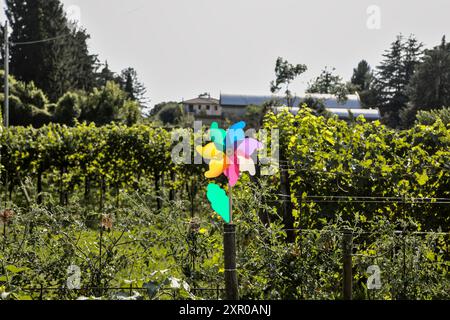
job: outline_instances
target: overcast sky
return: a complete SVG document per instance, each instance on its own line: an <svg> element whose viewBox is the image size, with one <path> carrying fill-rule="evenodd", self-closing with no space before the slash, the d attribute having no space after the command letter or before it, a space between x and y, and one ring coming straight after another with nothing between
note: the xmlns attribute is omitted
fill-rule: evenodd
<svg viewBox="0 0 450 320"><path fill-rule="evenodd" d="M189 99L207 91L217 98L220 93L269 94L269 83L274 77L274 65L277 57L281 56L293 63L304 63L310 69L293 84L292 91L298 94L304 93L307 82L319 74L324 66L335 67L337 72L347 80L351 77L352 70L361 59L365 59L373 66L378 64L384 51L400 32L406 35L413 34L428 47L438 44L443 34L450 36L450 24L448 17L450 10L450 0L413 1L401 0L334 0L300 1L296 0L88 0L63 0L66 7L72 6L71 13L79 9L81 25L85 27L91 35L90 48L93 53L98 53L101 60L107 60L115 72L129 66L136 68L142 80L147 87L153 104L163 101ZM377 10L366 11L373 5L378 6L380 17L378 30Z"/></svg>

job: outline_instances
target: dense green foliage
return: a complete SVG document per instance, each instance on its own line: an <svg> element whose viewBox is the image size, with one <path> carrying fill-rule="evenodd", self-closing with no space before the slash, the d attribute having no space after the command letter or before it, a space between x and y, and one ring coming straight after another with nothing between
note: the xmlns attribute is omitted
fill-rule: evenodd
<svg viewBox="0 0 450 320"><path fill-rule="evenodd" d="M315 203L309 205L301 200L309 195L320 196L348 196L397 197L406 199L419 198L448 198L450 194L449 186L450 142L449 129L439 120L431 126L417 125L410 130L400 131L389 129L378 122L367 123L360 117L355 124L348 124L335 118L314 117L305 111L295 117L287 113L277 116L267 116L266 121L267 128L280 128L281 148L287 148L286 158L290 175L292 194L298 205L300 226L304 228L314 227L321 218L332 218L337 211L348 216L352 216L358 213L364 215L369 219L378 214L399 218L412 217L427 229L448 228L450 215L448 207L430 203L393 204L379 203Z"/></svg>
<svg viewBox="0 0 450 320"><path fill-rule="evenodd" d="M297 117L284 112L277 116L269 114L265 120L265 128L281 129L281 146L286 158L291 184L292 194L300 203L305 191L307 195L330 196L345 195L360 196L413 198L447 198L449 194L449 130L443 122L438 120L429 125L418 124L410 130L400 131L391 130L377 122L367 123L360 118L352 125L333 118L316 117L304 110ZM155 173L151 170L159 170L157 176L161 177L171 171L170 151L172 144L169 133L163 129L152 129L144 125L129 127L114 125L99 127L83 124L73 128L52 124L39 129L14 127L4 130L1 138L2 148L2 165L7 168L11 188L20 185L19 174L23 177L34 177L38 174L52 177L56 169L64 183L62 187L67 191L82 187L88 175L92 183L104 178L106 184L133 188L140 177ZM435 229L448 223L448 209L429 203L416 203L406 207L371 204L368 211L374 213L379 211L378 207L382 208L384 213L399 217L412 216L430 228ZM365 207L344 203L342 208L352 215L357 211L367 211ZM329 205L315 205L322 215L332 217L325 209ZM316 222L302 226L312 228Z"/></svg>
<svg viewBox="0 0 450 320"><path fill-rule="evenodd" d="M102 127L82 124L72 128L53 124L38 129L17 127L2 130L1 140L2 188L2 205L14 209L14 217L4 219L1 244L4 248L0 256L0 291L10 292L9 298L75 298L83 295L110 298L139 295L145 298L217 298L217 285L223 289L223 270L221 222L211 211L204 194L208 181L203 177L204 165L175 165L171 160L172 141L170 132L141 125L128 127L113 124ZM238 228L238 265L241 296L245 298L298 299L339 299L342 291L342 231L349 228L354 234L354 283L355 299L427 299L448 298L449 280L448 234L450 223L449 204L440 203L436 198L450 198L450 130L439 120L430 125L417 125L410 130L395 131L377 123L367 123L361 118L351 124L332 118L317 117L305 110L294 116L287 112L265 116L264 127L280 129L280 144L287 159L280 166L289 170L290 195L279 195L280 174L251 178L244 176L234 189L234 214ZM287 242L282 218L278 212L279 204L291 200L296 231L294 242ZM368 265L377 264L382 270L383 289L370 292L365 286ZM66 290L67 268L74 263L82 269L82 291ZM109 290L105 287L122 287L131 289ZM39 290L41 285L59 290ZM112 225L103 221L112 218ZM198 291L193 288L212 289Z"/></svg>
<svg viewBox="0 0 450 320"><path fill-rule="evenodd" d="M449 198L449 129L439 120L428 126L419 124L410 130L400 131L391 130L377 122L367 123L361 118L351 125L334 118L316 117L305 110L295 117L286 112L276 116L270 113L265 119L265 128L281 129L281 147L286 158L291 184L292 194L305 211L305 216L315 216L314 221L305 221L303 227L308 228L315 227L320 220L315 211L322 217L332 217L337 208L343 208L338 212L352 215L358 211L362 214L376 214L381 208L384 214L400 218L412 216L426 228L435 230L448 224L448 209L431 203L414 203L406 206L379 204L372 204L368 207L346 203L335 205L313 205L316 211L300 201L305 195L330 196L346 195L357 196L416 198ZM179 168L172 165L170 152L172 148L170 132L163 129L153 129L144 125L133 126L109 125L104 127L82 124L73 128L52 124L39 129L16 127L4 129L1 139L2 164L7 170L11 189L21 184L20 178L45 176L52 181L61 179L61 188L67 192L82 188L87 181L98 183L102 178L107 186L134 188L141 177L162 177ZM276 175L265 179L277 179Z"/></svg>
<svg viewBox="0 0 450 320"><path fill-rule="evenodd" d="M437 121L441 121L446 125L450 124L450 108L445 108L441 109L426 111L419 111L416 118L418 123L424 125L431 125L437 122Z"/></svg>
<svg viewBox="0 0 450 320"><path fill-rule="evenodd" d="M29 83L25 83L17 80L11 76L9 78L10 90L10 94L9 98L10 102L10 124L26 126L31 125L38 127L50 122L52 118L51 111L51 105L50 105L47 97L44 92L35 86L33 82ZM4 105L4 84L2 80L0 86L1 90L0 97L0 102L2 106ZM4 71L0 69L0 77L4 78ZM3 114L3 107L1 112Z"/></svg>
<svg viewBox="0 0 450 320"><path fill-rule="evenodd" d="M83 121L92 122L98 125L104 125L112 122L123 123L129 125L137 124L142 119L141 108L138 101L134 99L114 81L108 81L103 87L95 88L91 92L87 92L80 90L67 92L58 100L56 104L51 104L44 92L35 86L33 82L29 83L25 83L21 81L17 81L14 77L10 76L10 124L18 126L32 126L38 128L46 124L53 122L69 125L74 125L76 121ZM0 103L3 104L4 100L4 94L0 94ZM0 70L0 76L4 76L4 72ZM3 82L0 86L3 93Z"/></svg>

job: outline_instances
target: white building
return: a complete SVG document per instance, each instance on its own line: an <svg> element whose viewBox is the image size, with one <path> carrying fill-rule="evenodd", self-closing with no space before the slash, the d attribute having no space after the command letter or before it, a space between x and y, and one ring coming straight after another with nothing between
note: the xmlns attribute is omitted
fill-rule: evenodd
<svg viewBox="0 0 450 320"><path fill-rule="evenodd" d="M199 95L198 97L190 100L184 101L183 102L184 107L186 112L194 115L195 116L201 116L220 117L222 114L222 110L219 103L218 99L211 98L210 95Z"/></svg>
<svg viewBox="0 0 450 320"><path fill-rule="evenodd" d="M200 95L196 98L182 102L184 107L185 112L194 116L196 120L202 121L205 124L210 124L215 121L219 121L223 120L222 115L222 109L218 99L211 98L210 94L204 94Z"/></svg>

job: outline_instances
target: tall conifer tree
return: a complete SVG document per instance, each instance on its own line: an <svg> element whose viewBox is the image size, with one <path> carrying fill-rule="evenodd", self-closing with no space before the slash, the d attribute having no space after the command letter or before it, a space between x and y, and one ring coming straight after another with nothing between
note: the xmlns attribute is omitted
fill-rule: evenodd
<svg viewBox="0 0 450 320"><path fill-rule="evenodd" d="M403 36L399 35L395 41L391 45L390 49L383 54L384 59L377 68L376 80L373 86L377 92L380 109L387 124L396 128L399 124L399 116L400 112L407 104L409 100L406 90L410 80L414 73L415 68L420 61L422 44L417 41L412 35L405 42Z"/></svg>

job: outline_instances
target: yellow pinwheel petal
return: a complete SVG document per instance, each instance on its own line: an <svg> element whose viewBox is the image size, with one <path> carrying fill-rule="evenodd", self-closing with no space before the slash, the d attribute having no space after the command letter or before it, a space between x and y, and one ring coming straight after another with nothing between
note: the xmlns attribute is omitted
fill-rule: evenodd
<svg viewBox="0 0 450 320"><path fill-rule="evenodd" d="M215 143L210 143L203 147L201 146L197 146L196 150L203 158L208 159L222 159L223 155L223 152L217 149Z"/></svg>
<svg viewBox="0 0 450 320"><path fill-rule="evenodd" d="M227 166L225 162L222 160L218 160L212 159L209 164L209 171L206 172L205 175L206 178L214 178L218 177L223 173Z"/></svg>

